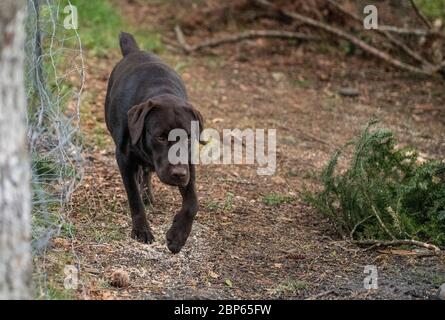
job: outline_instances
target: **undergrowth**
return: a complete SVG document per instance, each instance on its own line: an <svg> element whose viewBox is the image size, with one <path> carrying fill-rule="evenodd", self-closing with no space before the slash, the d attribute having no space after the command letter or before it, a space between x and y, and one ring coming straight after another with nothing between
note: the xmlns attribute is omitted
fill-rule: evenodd
<svg viewBox="0 0 445 320"><path fill-rule="evenodd" d="M439 18L444 19L445 17L445 0L415 0L416 3L419 7L422 12L428 17L432 19L437 19Z"/></svg>
<svg viewBox="0 0 445 320"><path fill-rule="evenodd" d="M409 147L399 148L393 133L388 130L375 127L378 121L372 119L360 136L346 144L343 148L336 151L322 172L320 178L323 186L321 190L314 193L306 192L306 200L321 213L328 217L341 236L358 240L375 239L379 240L410 239L430 242L441 246L445 246L445 163L436 160L420 161L417 153ZM346 169L342 170L338 169L340 160L346 160ZM345 156L345 151L353 148L353 155L349 158Z"/></svg>
<svg viewBox="0 0 445 320"><path fill-rule="evenodd" d="M93 1L77 0L64 0L66 5L70 3L77 8L79 21L78 22L79 34L81 38L83 46L88 49L88 52L94 56L101 57L107 56L109 50L118 50L118 36L121 31L133 32L138 43L143 50L149 50L156 53L162 52L163 46L159 33L154 30L141 30L133 27L123 18L118 5L108 0L97 0ZM60 14L63 15L63 10Z"/></svg>

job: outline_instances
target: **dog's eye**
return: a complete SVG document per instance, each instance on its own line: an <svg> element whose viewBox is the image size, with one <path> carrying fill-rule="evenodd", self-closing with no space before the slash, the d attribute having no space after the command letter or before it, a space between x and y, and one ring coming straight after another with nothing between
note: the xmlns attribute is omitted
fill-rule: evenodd
<svg viewBox="0 0 445 320"><path fill-rule="evenodd" d="M163 143L167 142L167 137L163 136L158 136L156 139L158 142Z"/></svg>

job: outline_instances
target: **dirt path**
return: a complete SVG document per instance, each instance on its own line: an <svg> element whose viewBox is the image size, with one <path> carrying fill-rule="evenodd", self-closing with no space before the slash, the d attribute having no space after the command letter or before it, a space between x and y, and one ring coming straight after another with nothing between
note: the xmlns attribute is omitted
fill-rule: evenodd
<svg viewBox="0 0 445 320"><path fill-rule="evenodd" d="M331 53L326 55L310 47L287 46L285 42L263 43L259 41L214 50L211 54L189 56L165 51L160 56L180 72L186 83L193 103L199 108L206 120L206 126L220 130L224 128L277 128L277 173L273 176L257 176L255 166L199 166L197 182L201 208L188 243L178 256L167 251L164 236L180 203L179 191L154 181L155 207L146 209L157 241L151 245L144 245L129 239L131 225L125 195L114 158L114 147L105 129L103 107L107 79L113 64L119 60L118 51L111 53L109 59L88 59L88 74L82 125L86 138L86 168L84 181L73 199L73 222L76 228L75 251L81 264L81 287L76 294L80 298L307 298L317 296L323 299L407 299L428 297L445 279L444 259L390 255L373 250L367 251L340 241L324 219L302 201L300 193L304 185L313 186L315 172L322 168L332 151L359 132L373 114L378 114L385 125L396 131L404 142L417 146L425 155L445 157L445 124L437 118L444 115L445 97L441 85L376 68L372 63ZM158 2L145 6L136 1L128 1L127 5L121 7L124 15L142 29L152 30L159 27L161 20L179 17L189 8L174 8L170 2ZM376 265L379 273L379 290L370 292L363 289L364 265ZM130 274L130 287L121 289L110 286L108 280L113 270L124 270ZM343 86L357 86L362 94L357 98L343 98L336 93ZM423 105L443 108L435 116L430 112L405 112ZM68 243L56 238L54 252L63 252ZM171 36L171 28L159 31Z"/></svg>

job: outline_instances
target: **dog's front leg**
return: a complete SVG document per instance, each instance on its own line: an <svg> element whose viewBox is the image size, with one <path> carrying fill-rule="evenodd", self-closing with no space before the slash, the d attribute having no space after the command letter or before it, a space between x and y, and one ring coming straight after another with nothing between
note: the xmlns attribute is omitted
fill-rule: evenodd
<svg viewBox="0 0 445 320"><path fill-rule="evenodd" d="M182 196L182 208L174 217L173 223L166 236L168 249L173 253L178 253L185 244L191 231L193 222L199 207L195 186L195 169L193 165L190 165L190 179L187 186L179 188Z"/></svg>
<svg viewBox="0 0 445 320"><path fill-rule="evenodd" d="M139 177L139 166L127 156L117 153L117 160L119 167L126 191L130 208L132 220L132 228L131 237L141 242L146 243L150 243L154 241L154 238L149 227L147 219L146 219L144 206L142 201L138 183Z"/></svg>

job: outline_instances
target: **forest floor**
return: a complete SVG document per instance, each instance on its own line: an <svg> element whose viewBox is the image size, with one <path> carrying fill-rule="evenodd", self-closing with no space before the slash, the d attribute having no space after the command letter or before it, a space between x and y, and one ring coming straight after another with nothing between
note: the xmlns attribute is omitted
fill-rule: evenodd
<svg viewBox="0 0 445 320"><path fill-rule="evenodd" d="M402 143L415 146L424 157L445 158L445 94L443 84L396 71L359 56L349 56L320 44L296 44L275 40L261 40L244 42L190 55L165 49L158 54L180 73L186 83L192 103L203 113L206 126L221 130L225 128L277 128L277 173L272 176L258 176L254 165L217 165L197 166L197 180L200 208L190 239L179 254L170 254L165 243L165 233L181 203L178 189L154 181L155 206L146 210L157 241L147 246L129 238L131 223L126 197L114 157L114 145L106 130L104 119L104 100L107 81L113 66L120 58L116 34L116 50L101 58L86 54L87 78L82 111L82 130L85 137L85 176L70 205L72 223L76 232L72 242L62 237L53 239L53 246L46 256L46 269L52 273L52 283L63 283L63 263L79 262L81 286L71 297L82 299L154 299L177 298L206 299L210 298L271 299L422 299L431 296L445 280L445 256L424 257L412 256L408 250L367 250L344 241L337 236L329 222L303 201L301 192L305 186L310 189L316 187L316 175L324 166L335 149L357 135L375 114L381 119L381 125L393 130ZM186 14L191 15L200 8L182 6L169 1L128 1L120 1L119 9L122 15L143 34L144 30L174 38L171 27ZM378 290L364 290L365 265L376 265L378 272ZM130 275L129 287L117 288L108 284L114 270L123 270ZM338 92L343 87L354 87L360 91L359 97L343 97ZM203 29L197 28L188 41L192 43L211 35ZM229 24L229 32L238 26Z"/></svg>

